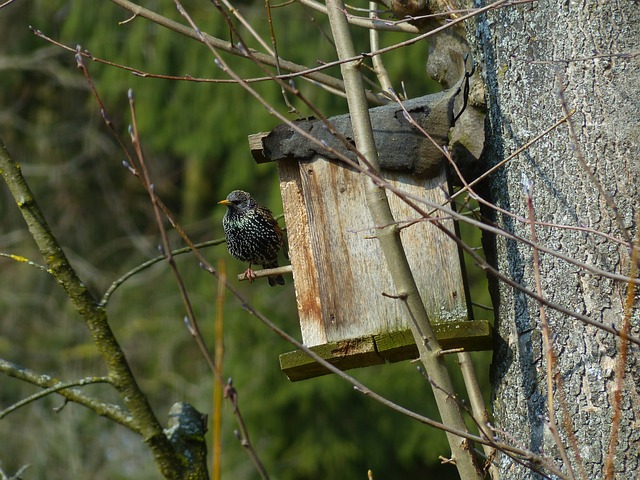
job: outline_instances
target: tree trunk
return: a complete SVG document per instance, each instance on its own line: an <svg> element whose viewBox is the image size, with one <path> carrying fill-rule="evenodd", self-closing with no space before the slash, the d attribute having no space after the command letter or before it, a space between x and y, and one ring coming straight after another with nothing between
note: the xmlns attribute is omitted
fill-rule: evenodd
<svg viewBox="0 0 640 480"><path fill-rule="evenodd" d="M566 122L514 158L491 178L490 193L495 205L526 219L529 213L523 182L531 181L533 210L537 221L586 228L591 231L536 225L537 243L583 263L615 274L630 275L630 248L594 232L635 240L638 216L640 164L640 4L636 1L609 2L542 1L494 10L466 26L485 86L487 110L485 157L490 166L506 158L563 117L563 95L569 111L576 110L571 119L575 138ZM555 419L576 478L604 478L614 415L614 396L621 353L621 338L550 308L545 308L566 402L562 401L557 381L554 388ZM496 327L497 341L492 374L495 424L500 438L546 456L568 473L550 429L546 371L548 358L543 340L540 303L526 294L502 282L495 284ZM628 285L541 251L539 259L542 297L618 330L623 328ZM613 465L616 478L634 478L640 470L640 365L637 345L630 345L622 387L619 434ZM533 249L524 243L499 237L495 239L495 262L501 274L536 292ZM506 231L531 240L531 225L499 212L493 220ZM502 479L532 478L531 471L502 454L498 458ZM636 310L631 317L631 334L637 335L640 327ZM572 448L568 430L574 432L577 449ZM563 404L569 413L563 416Z"/></svg>

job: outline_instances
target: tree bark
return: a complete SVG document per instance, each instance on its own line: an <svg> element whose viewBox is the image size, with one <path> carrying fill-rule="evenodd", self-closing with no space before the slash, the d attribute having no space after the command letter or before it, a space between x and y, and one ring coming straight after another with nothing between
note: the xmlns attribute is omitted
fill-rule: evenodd
<svg viewBox="0 0 640 480"><path fill-rule="evenodd" d="M636 238L640 175L640 8L639 2L542 1L493 11L467 24L467 32L485 84L487 111L485 156L490 166L504 159L563 116L563 109L576 112L570 119L575 135L574 139L566 122L512 160L492 177L490 191L494 204L525 219L529 216L522 180L531 181L535 220L592 229L622 240ZM555 382L554 400L558 430L577 478L605 478L605 465L611 435L621 339L546 307L550 331L567 402L563 402ZM503 283L495 283L497 341L492 373L495 425L502 438L549 457L566 472L570 472L549 432L546 365L548 360L541 329L541 307L535 300ZM540 255L541 294L549 300L619 330L623 326L628 285L589 272L547 253ZM593 232L537 225L535 229L538 243L601 269L626 275L630 273L630 248ZM613 467L616 478L633 478L640 469L640 403L640 367L638 348L630 348L622 384L621 417ZM500 272L535 292L533 248L520 242L495 238L495 260ZM499 212L492 220L507 231L531 240L530 225ZM502 479L532 478L532 472L503 455L498 457ZM631 316L631 334L639 334L638 311ZM568 430L573 430L578 449L572 448ZM563 416L564 403L569 414Z"/></svg>

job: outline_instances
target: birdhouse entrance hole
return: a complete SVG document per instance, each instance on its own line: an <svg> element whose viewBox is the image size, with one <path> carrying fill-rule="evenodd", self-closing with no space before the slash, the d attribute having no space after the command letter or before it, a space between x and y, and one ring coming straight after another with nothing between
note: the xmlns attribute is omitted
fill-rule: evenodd
<svg viewBox="0 0 640 480"><path fill-rule="evenodd" d="M298 311L303 343L343 370L416 358L417 348L410 330L403 301L396 294L384 256L375 234L377 226L372 221L365 199L362 174L338 161L312 151L312 145L306 144L306 158L277 151L284 146L278 138L278 128L271 134L257 134L250 138L254 157L260 162L277 160ZM491 325L486 321L468 321L466 297L457 245L429 221L422 219L397 196L389 193L388 198L395 219L402 226L401 239L428 315L443 349L463 348L467 351L491 349ZM414 155L421 153L420 142L426 140L389 107L372 108L372 119L380 158L390 149L411 149L405 154ZM384 170L383 175L391 183L404 191L443 205L447 203L445 164L439 160L439 167L428 174L397 170ZM292 381L315 377L329 372L302 352L296 351L280 355L281 368ZM391 111L392 126L376 121L375 110ZM433 113L433 109L421 107L421 125ZM453 220L440 216L438 221L454 232ZM342 133L349 136L349 122L340 117L335 123L344 125ZM446 132L435 131L433 135L445 142ZM290 143L295 136L289 132L285 136Z"/></svg>

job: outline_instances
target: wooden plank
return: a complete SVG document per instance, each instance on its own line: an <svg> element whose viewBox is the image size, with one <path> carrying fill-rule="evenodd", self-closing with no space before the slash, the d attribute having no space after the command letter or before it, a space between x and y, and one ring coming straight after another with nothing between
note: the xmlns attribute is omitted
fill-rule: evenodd
<svg viewBox="0 0 640 480"><path fill-rule="evenodd" d="M293 270L296 298L302 335L306 344L317 345L326 343L327 339L322 323L322 317L320 301L318 294L318 277L315 268L314 251L311 247L310 243L309 222L307 217L299 171L299 163L294 159L287 159L279 162L280 187L287 229L287 239L290 259Z"/></svg>
<svg viewBox="0 0 640 480"><path fill-rule="evenodd" d="M333 342L310 348L316 353L343 371L351 369L386 363L393 363L416 358L419 354L410 330L403 330L394 332L371 336ZM466 351L492 350L492 328L490 323L484 319L474 321L450 322L434 324L434 331L443 349L447 350L452 349L462 348ZM298 381L331 373L325 368L299 350L280 355L280 362L281 370L286 374L290 381Z"/></svg>
<svg viewBox="0 0 640 480"><path fill-rule="evenodd" d="M385 363L385 359L377 353L373 337L363 337L363 338L347 340L315 346L311 349L323 358L328 360L341 370L363 367ZM317 363L300 350L297 350L279 355L281 370L286 374L290 381L297 381L324 375L331 373L329 370Z"/></svg>

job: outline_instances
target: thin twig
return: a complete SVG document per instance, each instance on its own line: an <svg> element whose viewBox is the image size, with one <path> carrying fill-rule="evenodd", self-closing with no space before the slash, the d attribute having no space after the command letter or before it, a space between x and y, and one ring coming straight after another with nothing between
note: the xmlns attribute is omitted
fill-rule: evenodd
<svg viewBox="0 0 640 480"><path fill-rule="evenodd" d="M280 57L278 53L277 40L274 29L271 9L270 0L265 0L265 6L267 13L267 19L271 41L273 49L271 53L274 57L276 62L276 72L277 76L281 76ZM301 113L297 111L297 110L289 100L287 92L285 88L281 86L280 88L283 99L290 113L296 113L301 118L303 117Z"/></svg>
<svg viewBox="0 0 640 480"><path fill-rule="evenodd" d="M139 16L185 36L213 45L218 49L234 55L247 58L247 52L251 53L252 57L257 58L261 64L275 66L275 57L246 48L239 49L229 42L222 41L199 30L193 30L186 26L167 18L128 0L110 0L125 9ZM344 91L344 87L341 81L320 72L330 66L322 66L311 69L304 66L280 59L280 66L285 70L294 73L287 78L294 76L302 76L320 84L330 87L336 91ZM372 94L368 99L376 104L382 101Z"/></svg>
<svg viewBox="0 0 640 480"><path fill-rule="evenodd" d="M208 83L231 84L237 83L234 79L220 78L210 78L196 77L189 75L175 76L177 75L156 74L133 67L114 62L95 56L89 50L84 49L79 52L81 56L94 62L102 64L127 71L138 77L160 79L172 81L184 81L198 83ZM30 29L34 35L69 52L78 53L76 49L53 39L34 27L30 26ZM278 79L287 80L302 77L306 74L307 70L301 70L293 73L275 75ZM274 76L243 78L243 81L249 83L258 83L273 80ZM320 67L311 70L316 71L324 69ZM255 54L258 59L262 54ZM338 90L330 90L336 92Z"/></svg>
<svg viewBox="0 0 640 480"><path fill-rule="evenodd" d="M10 476L3 471L5 470L3 470L0 465L0 480L22 480L22 476L27 469L30 468L30 464L26 464L22 466L16 471L16 473Z"/></svg>
<svg viewBox="0 0 640 480"><path fill-rule="evenodd" d="M25 264L43 271L50 274L52 272L48 268L40 264L34 262L24 257L19 255L11 254L0 252L0 257L8 258L17 262Z"/></svg>
<svg viewBox="0 0 640 480"><path fill-rule="evenodd" d="M589 62L594 60L603 59L616 58L628 60L640 56L640 52L636 51L629 52L625 52L605 53L580 57L576 57L568 59L535 60L531 58L526 58L519 56L513 56L514 59L532 64L545 64L552 65L563 64L568 65L583 62Z"/></svg>
<svg viewBox="0 0 640 480"><path fill-rule="evenodd" d="M113 293L128 280L132 277L158 263L165 261L166 259L166 255L159 255L144 262L122 275L112 283L108 289L104 293L102 298L99 303L99 306L105 307L109 301ZM225 243L225 238L218 238L193 245L195 248L200 249ZM173 257L192 252L192 247L184 247L182 248L175 249L170 252Z"/></svg>
<svg viewBox="0 0 640 480"><path fill-rule="evenodd" d="M486 178L500 168L548 134L570 118L577 111L573 110L569 114L558 121L511 154L478 177L452 195L451 200L455 199L462 194L469 192L470 188ZM535 221L536 225L576 231L582 231L594 234L630 248L632 247L626 242L604 232L599 231L593 228L580 226L566 225L547 222ZM487 202L482 202L489 207L521 223L526 224L530 221L527 219L511 212L499 208L495 205ZM474 193L472 195L476 200L481 200L481 196Z"/></svg>
<svg viewBox="0 0 640 480"><path fill-rule="evenodd" d="M172 225L187 242L190 248L203 263L203 265L210 266L199 252L195 246L173 218L169 211L156 194L146 163L142 150L137 125L137 119L133 91L129 90L128 94L131 112L132 122L130 130L131 140L136 153L137 161L130 157L131 164L129 170L141 183L150 196L163 244L163 248L166 253L164 257L171 268L177 281L187 313L186 322L189 330L214 375L219 377L221 373L205 344L201 333L184 284L172 256L167 234L162 217L161 212L165 214ZM250 447L252 457L264 479L268 479L255 451ZM238 410L236 417L244 438L248 439L248 434L243 420ZM226 282L226 275L215 273L220 283L230 289ZM93 89L94 95L102 106L97 91ZM90 78L88 71L85 66L84 71L86 77ZM107 119L106 112L103 106L103 116ZM237 402L234 408L237 409ZM111 129L115 134L115 129Z"/></svg>
<svg viewBox="0 0 640 480"><path fill-rule="evenodd" d="M392 89L392 85L387 71L382 60L382 56L373 56L372 61L373 69L383 92L390 92ZM372 51L378 50L380 47L378 31L372 29L369 33L370 50ZM374 1L370 1L369 4L370 12L369 17L374 21L378 19L377 14L375 10L376 4Z"/></svg>
<svg viewBox="0 0 640 480"><path fill-rule="evenodd" d="M244 309L276 334L325 368L353 385L355 390L371 398L385 406L406 416L426 425L455 434L477 443L490 445L500 450L509 452L537 465L544 465L555 475L563 476L562 472L552 466L545 465L544 459L530 451L500 442L494 441L460 430L455 429L403 407L378 394L357 380L328 361L284 331L263 314L257 310L236 290L227 283L226 287L240 301ZM203 267L215 276L218 275L215 269L205 260ZM194 252L197 256L199 253Z"/></svg>
<svg viewBox="0 0 640 480"><path fill-rule="evenodd" d="M140 431L134 419L118 405L104 403L93 398L74 388L62 389L56 389L56 393L62 396L67 400L83 406L106 418L124 426L129 429L140 434ZM0 373L27 383L29 383L45 389L55 388L64 383L57 379L34 371L28 368L0 359Z"/></svg>
<svg viewBox="0 0 640 480"><path fill-rule="evenodd" d="M9 5L15 1L16 0L7 0L1 4L0 5L0 9L7 7Z"/></svg>
<svg viewBox="0 0 640 480"><path fill-rule="evenodd" d="M559 120L536 136L527 142L525 144L510 155L492 167L469 183L467 187L461 189L452 196L452 199L468 191L469 188L475 185L483 180L524 151L537 142L570 118L575 112L575 110Z"/></svg>
<svg viewBox="0 0 640 480"><path fill-rule="evenodd" d="M73 387L99 383L112 383L109 377L87 377L82 379L65 382L60 382L50 387L44 389L37 393L33 394L3 410L0 411L0 419L22 407L30 403L53 393L59 393L61 390L65 390Z"/></svg>
<svg viewBox="0 0 640 480"><path fill-rule="evenodd" d="M488 421L483 421L479 422L477 418L465 402L460 400L457 395L452 394L443 389L429 377L422 367L418 367L418 370L434 389L441 391L450 399L458 404L469 416L476 426L478 430L483 437L493 441L495 440L494 432ZM502 452L516 462L541 475L546 479L552 479L543 473L542 468L555 468L549 459L542 458L542 463L538 464L525 460L507 451ZM483 444L483 447L486 447L493 452L497 449L489 447L489 444ZM560 479L569 479L562 474L557 477ZM487 455L488 460L491 455Z"/></svg>
<svg viewBox="0 0 640 480"><path fill-rule="evenodd" d="M212 372L216 373L218 371L215 365L215 362L205 343L199 328L195 313L190 300L188 292L171 252L168 236L165 228L159 200L152 182L141 147L137 125L137 121L133 91L130 89L128 94L132 120L131 140L135 150L139 167L140 174L136 175L141 181L150 198L162 242L163 250L165 254L165 258L176 280L183 304L185 308L189 325L189 329Z"/></svg>
<svg viewBox="0 0 640 480"><path fill-rule="evenodd" d="M480 267L496 278L543 304L569 316L617 336L621 335L620 330L612 326L594 320L585 315L573 311L563 306L549 301L498 271L453 233L436 221L432 223L469 254ZM461 220L497 235L529 245L532 245L531 241L522 237L511 234L503 230L466 217L452 210L437 204L432 201L398 188L381 177L376 177L376 181L395 194L419 214L429 218L429 213L418 206L416 202L424 204L431 208L436 208L448 213L457 220ZM577 261L538 244L537 250L557 256L588 270L616 280L638 284L640 280L604 271ZM640 338L626 334L625 338L636 345L640 345ZM370 172L352 162L351 166L366 174Z"/></svg>
<svg viewBox="0 0 640 480"><path fill-rule="evenodd" d="M620 338L620 343L615 373L615 382L614 393L611 407L613 412L612 417L611 430L607 455L605 461L605 480L612 480L614 477L614 464L619 432L619 425L621 421L621 409L623 390L623 386L628 355L629 345L627 338L629 332L631 328L631 317L634 310L635 300L637 285L629 283L627 286L627 292L622 330ZM640 231L638 231L635 244L632 250L629 277L635 277L638 272L638 246L640 243Z"/></svg>
<svg viewBox="0 0 640 480"><path fill-rule="evenodd" d="M557 427L554 400L554 378L556 374L557 364L550 332L550 327L546 315L546 311L544 305L540 304L539 310L542 336L545 349L547 389L547 406L549 413L549 429L558 449L560 455L566 467L570 479L575 480L575 475L570 461L563 443L559 435ZM523 177L525 192L527 199L527 204L530 221L530 230L532 243L533 265L536 289L538 296L543 297L541 282L539 256L538 258L537 238L533 221L534 217L534 212L532 192L533 184L527 179Z"/></svg>
<svg viewBox="0 0 640 480"><path fill-rule="evenodd" d="M476 423L481 434L494 441L493 432L486 427L489 422L489 416L478 380L470 353L466 352L461 352L457 354L458 361L471 407L471 415ZM483 445L483 450L487 458L491 458L495 453L495 449L487 445ZM492 478L498 479L499 475L497 467L492 463L489 468L492 473Z"/></svg>
<svg viewBox="0 0 640 480"><path fill-rule="evenodd" d="M269 480L268 474L265 468L252 445L247 428L238 406L238 394L230 378L227 383L224 393L224 397L230 401L233 407L233 413L237 420L240 430L236 431L236 435L251 459L263 480Z"/></svg>
<svg viewBox="0 0 640 480"><path fill-rule="evenodd" d="M418 28L412 25L404 23L399 23L392 21L369 17L369 18L347 14L347 18L350 24L355 26L362 27L372 30L379 31L401 32L415 34L420 32ZM314 0L297 0L300 4L327 15L327 8L325 4Z"/></svg>

